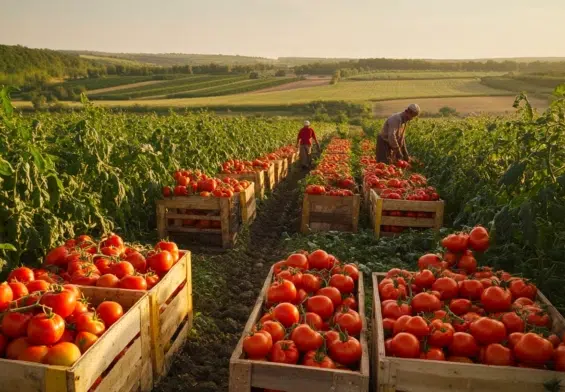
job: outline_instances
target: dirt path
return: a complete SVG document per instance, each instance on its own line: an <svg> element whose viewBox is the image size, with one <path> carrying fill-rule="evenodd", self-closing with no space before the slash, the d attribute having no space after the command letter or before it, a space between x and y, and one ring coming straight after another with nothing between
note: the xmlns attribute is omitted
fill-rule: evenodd
<svg viewBox="0 0 565 392"><path fill-rule="evenodd" d="M288 176L265 201L259 205L257 218L250 228L248 233L244 233L238 246L232 251L222 254L195 254L193 260L193 289L195 318L194 329L188 343L174 361L168 377L154 388L154 392L175 392L180 390L188 392L212 392L228 390L229 370L229 358L239 339L271 264L286 256L280 247L282 234L295 232L299 229L300 192L298 181L304 177L307 173L295 167Z"/></svg>

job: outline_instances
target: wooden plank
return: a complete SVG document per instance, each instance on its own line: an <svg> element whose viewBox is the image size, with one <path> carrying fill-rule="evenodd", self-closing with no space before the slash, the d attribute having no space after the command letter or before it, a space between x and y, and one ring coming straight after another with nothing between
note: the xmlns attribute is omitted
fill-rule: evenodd
<svg viewBox="0 0 565 392"><path fill-rule="evenodd" d="M248 361L234 360L230 360L229 373L230 375L229 380L229 392L251 392L251 365Z"/></svg>
<svg viewBox="0 0 565 392"><path fill-rule="evenodd" d="M186 196L184 197L180 197L169 199L157 200L155 204L169 208L193 209L214 210L218 210L220 206L220 198L214 197L190 196Z"/></svg>
<svg viewBox="0 0 565 392"><path fill-rule="evenodd" d="M361 202L360 195L355 195L354 194L353 199L352 214L353 212L352 221L352 231L356 233L358 230L358 226L360 210L360 206Z"/></svg>
<svg viewBox="0 0 565 392"><path fill-rule="evenodd" d="M9 392L55 392L56 390L52 387L48 388L46 384L46 374L49 369L47 366L20 361L16 361L4 359L0 359L0 381L2 384L2 391ZM61 391L66 391L66 368L58 367L58 373L63 375L62 381L58 381ZM53 375L52 379L57 381L57 376Z"/></svg>
<svg viewBox="0 0 565 392"><path fill-rule="evenodd" d="M190 227L174 226L169 226L168 228L168 232L172 232L193 233L204 233L221 234L223 230L219 229L203 229Z"/></svg>
<svg viewBox="0 0 565 392"><path fill-rule="evenodd" d="M157 380L162 371L164 364L164 349L162 341L160 338L159 311L160 308L155 291L149 295L150 307L150 317L151 337L150 341L152 366L153 372L153 378Z"/></svg>
<svg viewBox="0 0 565 392"><path fill-rule="evenodd" d="M403 217L387 216L383 216L381 220L381 225L387 225L408 227L433 228L435 224L435 220L430 218L421 218Z"/></svg>
<svg viewBox="0 0 565 392"><path fill-rule="evenodd" d="M388 211L393 211L397 210L402 211L430 212L436 212L440 206L445 203L442 201L423 201L401 200L383 199L383 210Z"/></svg>
<svg viewBox="0 0 565 392"><path fill-rule="evenodd" d="M434 222L434 226L433 226L436 231L439 231L443 225L445 204L442 202L438 207L436 211L435 210Z"/></svg>
<svg viewBox="0 0 565 392"><path fill-rule="evenodd" d="M237 174L230 174L229 176L235 179L242 180L247 180L254 183L256 197L262 199L264 198L265 182L265 171L257 171L253 173Z"/></svg>
<svg viewBox="0 0 565 392"><path fill-rule="evenodd" d="M220 217L219 216L211 215L201 215L187 214L171 213L167 213L166 216L167 219L194 220L205 220L220 221Z"/></svg>
<svg viewBox="0 0 565 392"><path fill-rule="evenodd" d="M143 363L141 338L137 338L130 347L128 347L123 357L119 359L110 372L104 376L96 391L111 392L118 392L129 391L137 384L139 384Z"/></svg>
<svg viewBox="0 0 565 392"><path fill-rule="evenodd" d="M183 281L188 280L187 271L187 266L191 264L191 251L185 251L185 253L179 260L163 278L163 279L152 288L150 292L155 294L158 307L164 304L180 285Z"/></svg>
<svg viewBox="0 0 565 392"><path fill-rule="evenodd" d="M140 333L142 356L141 361L142 359L141 375L139 389L140 392L150 392L153 388L153 364L151 358L151 313L149 295L147 295L144 300L145 303L140 307Z"/></svg>
<svg viewBox="0 0 565 392"><path fill-rule="evenodd" d="M256 207L255 193L255 189L252 183L248 188L239 193L240 199L240 203L242 222L245 224L250 224L254 218Z"/></svg>
<svg viewBox="0 0 565 392"><path fill-rule="evenodd" d="M223 198L220 202L221 229L222 239L222 247L227 248L230 243L230 221L229 216L231 204L231 199Z"/></svg>
<svg viewBox="0 0 565 392"><path fill-rule="evenodd" d="M167 223L166 216L166 208L164 205L157 202L156 205L156 221L158 237L160 239L166 239L168 235L167 231L166 230Z"/></svg>
<svg viewBox="0 0 565 392"><path fill-rule="evenodd" d="M95 306L106 300L115 301L121 304L123 307L130 308L139 301L142 297L146 295L146 291L121 289L99 287L87 286L78 286L86 298L88 298L89 302Z"/></svg>
<svg viewBox="0 0 565 392"><path fill-rule="evenodd" d="M108 367L114 359L140 332L140 327L141 309L142 302L138 302L123 315L118 322L112 325L84 355L69 370L73 378L69 383L73 385L75 391L86 391L94 382Z"/></svg>
<svg viewBox="0 0 565 392"><path fill-rule="evenodd" d="M265 176L265 181L266 189L270 190L271 191L274 189L275 185L275 168L274 164L270 164L269 168L265 171L264 170Z"/></svg>
<svg viewBox="0 0 565 392"><path fill-rule="evenodd" d="M186 285L166 307L164 311L160 315L160 338L164 347L166 347L170 342L172 337L177 330L179 326L188 314L188 297L187 293L188 289Z"/></svg>
<svg viewBox="0 0 565 392"><path fill-rule="evenodd" d="M190 331L192 327L192 317L186 319L182 325L182 328L175 340L171 345L164 357L164 365L163 370L160 376L163 377L167 375L170 370L176 354L184 345L188 337Z"/></svg>

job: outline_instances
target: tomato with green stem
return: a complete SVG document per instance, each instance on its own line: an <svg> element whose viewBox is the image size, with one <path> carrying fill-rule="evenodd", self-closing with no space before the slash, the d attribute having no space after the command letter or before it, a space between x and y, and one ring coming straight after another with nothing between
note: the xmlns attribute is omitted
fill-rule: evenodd
<svg viewBox="0 0 565 392"><path fill-rule="evenodd" d="M260 359L264 358L268 355L272 348L273 344L271 335L265 331L259 331L246 336L243 340L243 349L249 359Z"/></svg>
<svg viewBox="0 0 565 392"><path fill-rule="evenodd" d="M6 312L2 318L2 322L1 327L3 335L9 338L14 339L21 337L26 336L27 332L28 325L33 315L31 313L11 312Z"/></svg>
<svg viewBox="0 0 565 392"><path fill-rule="evenodd" d="M294 302L296 298L297 292L295 285L291 281L280 278L277 278L269 287L267 291L267 301L271 304L275 304L285 302Z"/></svg>
<svg viewBox="0 0 565 392"><path fill-rule="evenodd" d="M392 355L397 357L404 358L419 358L420 354L420 342L413 334L402 332L395 335L392 339L390 343L390 351Z"/></svg>
<svg viewBox="0 0 565 392"><path fill-rule="evenodd" d="M342 294L338 288L332 286L328 286L320 289L316 292L316 295L321 295L330 298L333 304L335 309L337 309L342 303Z"/></svg>
<svg viewBox="0 0 565 392"><path fill-rule="evenodd" d="M50 365L63 366L69 367L73 365L80 358L81 354L80 350L75 344L67 342L61 342L50 347L48 352L44 359L45 363Z"/></svg>
<svg viewBox="0 0 565 392"><path fill-rule="evenodd" d="M300 356L298 349L294 341L290 340L280 340L275 342L269 354L269 360L276 363L297 364Z"/></svg>
<svg viewBox="0 0 565 392"><path fill-rule="evenodd" d="M98 305L96 309L96 312L100 318L104 323L107 329L116 322L123 316L124 312L122 305L114 301L104 301Z"/></svg>
<svg viewBox="0 0 565 392"><path fill-rule="evenodd" d="M321 334L313 329L307 324L300 324L293 329L290 336L290 340L294 341L299 351L303 352L307 352L312 350L316 350L322 346L324 342L324 340Z"/></svg>
<svg viewBox="0 0 565 392"><path fill-rule="evenodd" d="M279 321L285 328L288 328L295 324L299 322L300 316L299 312L295 305L288 303L280 303L274 308L271 317L275 320Z"/></svg>
<svg viewBox="0 0 565 392"><path fill-rule="evenodd" d="M328 355L321 351L310 351L304 355L302 363L305 366L310 367L314 367L328 369L336 369L337 367L334 361Z"/></svg>
<svg viewBox="0 0 565 392"><path fill-rule="evenodd" d="M102 335L106 329L105 325L98 315L93 312L87 312L77 316L75 323L76 331L79 332L83 331L92 333L98 336Z"/></svg>
<svg viewBox="0 0 565 392"><path fill-rule="evenodd" d="M362 320L359 314L355 310L344 308L339 309L334 316L333 321L335 325L339 326L340 330L346 332L352 336L359 336L362 330L363 325Z"/></svg>
<svg viewBox="0 0 565 392"><path fill-rule="evenodd" d="M347 366L352 365L356 363L361 360L362 354L362 350L360 342L355 338L350 336L346 333L341 333L338 340L333 341L331 345L328 348L330 357L335 361L339 363Z"/></svg>

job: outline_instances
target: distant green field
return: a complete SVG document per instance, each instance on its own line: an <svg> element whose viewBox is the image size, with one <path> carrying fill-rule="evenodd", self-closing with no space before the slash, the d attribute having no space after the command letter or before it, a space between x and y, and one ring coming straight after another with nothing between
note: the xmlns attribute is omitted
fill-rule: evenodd
<svg viewBox="0 0 565 392"><path fill-rule="evenodd" d="M353 75L346 78L348 80L360 81L371 80L409 80L432 79L452 79L475 78L487 76L498 76L504 74L501 72L455 72L431 71L383 71L381 72L375 72Z"/></svg>
<svg viewBox="0 0 565 392"><path fill-rule="evenodd" d="M564 81L550 78L539 78L527 76L518 76L514 77L508 76L500 76L498 77L488 77L482 78L482 84L486 86L498 89L504 89L516 93L525 92L528 94L540 97L549 97L552 93L555 87Z"/></svg>
<svg viewBox="0 0 565 392"><path fill-rule="evenodd" d="M84 54L79 56L88 60L92 60L107 64L119 65L139 67L146 64L133 60L129 60L124 58L106 57L100 56L90 55Z"/></svg>
<svg viewBox="0 0 565 392"><path fill-rule="evenodd" d="M107 77L88 79L83 79L69 80L62 83L58 83L54 86L61 85L67 87L77 87L82 86L86 88L86 90L94 90L98 89L107 88L136 83L153 80L154 76L111 76Z"/></svg>
<svg viewBox="0 0 565 392"><path fill-rule="evenodd" d="M169 95L166 98L183 98L206 97L219 96L235 94L239 94L282 85L299 80L296 78L268 78L270 79L247 80L231 83L232 84L222 85L206 89L197 90L192 92L186 92Z"/></svg>

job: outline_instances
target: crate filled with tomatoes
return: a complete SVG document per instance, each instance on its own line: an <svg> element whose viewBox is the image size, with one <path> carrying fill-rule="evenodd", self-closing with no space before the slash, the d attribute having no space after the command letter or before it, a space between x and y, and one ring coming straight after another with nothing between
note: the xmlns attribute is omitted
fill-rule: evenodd
<svg viewBox="0 0 565 392"><path fill-rule="evenodd" d="M559 385L565 383L565 320L533 283L503 271L496 271L487 266L477 267L476 255L487 250L489 243L489 232L479 225L467 233L456 233L443 238L442 244L446 251L442 254L425 254L419 258L417 273L395 268L385 273L373 273L374 302L373 337L373 361L375 391L425 392L471 390L490 392L521 392L559 390Z"/></svg>
<svg viewBox="0 0 565 392"><path fill-rule="evenodd" d="M274 186L276 186L286 178L288 174L288 161L281 155L276 152L274 152L259 158L260 160L265 161L273 164L274 170Z"/></svg>
<svg viewBox="0 0 565 392"><path fill-rule="evenodd" d="M427 179L422 175L415 173L410 174L406 170L408 163L403 161L396 162L397 166L380 163L374 164L368 157L364 162L368 164L364 169L363 184L364 196L369 208L369 213L376 237L396 235L408 229L433 229L438 230L443 226L444 204L435 188L427 185Z"/></svg>
<svg viewBox="0 0 565 392"><path fill-rule="evenodd" d="M187 241L226 248L234 245L241 224L250 224L256 216L256 204L254 184L246 180L239 180L231 177L217 178L210 177L198 171L190 171L184 170L175 172L175 180L177 184L174 188L168 187L163 188L164 199L157 201L157 230L160 238L166 238L173 234L178 235L182 234Z"/></svg>
<svg viewBox="0 0 565 392"><path fill-rule="evenodd" d="M350 152L350 141L341 139L334 139L328 144L332 151L345 151L341 153L330 153L326 149L315 170L311 171L306 180L307 184L303 200L301 226L301 232L306 233L313 231L328 231L332 230L356 232L358 228L360 197L357 186L351 171L351 163L350 156L344 152Z"/></svg>
<svg viewBox="0 0 565 392"><path fill-rule="evenodd" d="M263 199L267 190L273 190L275 185L275 165L267 160L256 159L252 161L248 161L235 159L230 159L222 164L220 172L220 175L228 175L233 178L240 180L246 180L254 183L256 193L258 198Z"/></svg>
<svg viewBox="0 0 565 392"><path fill-rule="evenodd" d="M190 251L180 250L174 242L161 241L153 248L126 244L117 234L111 234L98 242L85 235L71 240L47 253L43 267L36 272L40 278L58 283L70 282L83 289L95 288L97 293L105 298L117 301L134 296L140 297L148 292L150 337L147 343L155 381L167 373L170 367L173 355L184 343L192 326L193 315L192 300L191 255Z"/></svg>
<svg viewBox="0 0 565 392"><path fill-rule="evenodd" d="M282 147L276 151L275 152L278 156L287 161L287 169L290 169L293 164L298 160L298 152L297 148L293 145L288 145L283 147ZM288 175L288 170L287 173Z"/></svg>
<svg viewBox="0 0 565 392"><path fill-rule="evenodd" d="M1 318L0 351L0 376L1 390L7 392L62 392L113 391L120 392L149 391L154 387L150 351L150 310L149 299L146 292L129 291L118 298L108 298L105 294L105 289L53 282L53 277L44 272L20 266L9 273L8 281L0 284L0 314Z"/></svg>
<svg viewBox="0 0 565 392"><path fill-rule="evenodd" d="M356 265L343 263L323 250L318 250L309 254L303 251L295 253L273 265L267 278L240 340L230 359L230 392L248 392L262 387L266 391L339 391L362 392L369 390L369 355L367 343L363 278Z"/></svg>

